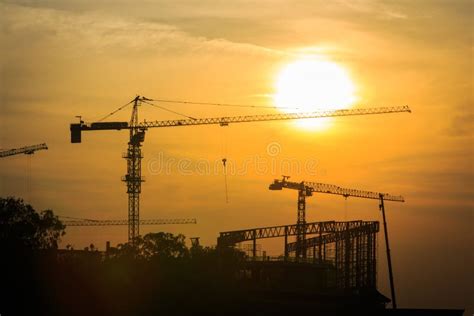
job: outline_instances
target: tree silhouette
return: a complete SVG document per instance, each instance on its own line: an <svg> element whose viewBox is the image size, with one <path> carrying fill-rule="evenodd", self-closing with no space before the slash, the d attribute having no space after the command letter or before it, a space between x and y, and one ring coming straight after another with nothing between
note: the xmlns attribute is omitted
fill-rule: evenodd
<svg viewBox="0 0 474 316"><path fill-rule="evenodd" d="M189 252L185 244L185 236L181 234L174 236L172 233L159 232L155 233L150 233L144 236L139 236L135 239L133 244L129 243L119 244L115 256L120 257L129 257L145 259L178 259L187 257Z"/></svg>
<svg viewBox="0 0 474 316"><path fill-rule="evenodd" d="M188 250L185 244L185 236L181 234L175 236L171 233L160 232L156 233L150 233L144 236L143 241L143 246L146 257L171 258L183 258L188 255Z"/></svg>
<svg viewBox="0 0 474 316"><path fill-rule="evenodd" d="M25 249L36 250L57 249L60 239L65 233L65 227L58 218L54 214L52 210L45 210L39 213L35 211L31 205L25 204L23 200L10 197L5 198L0 198L0 245L2 249Z"/></svg>

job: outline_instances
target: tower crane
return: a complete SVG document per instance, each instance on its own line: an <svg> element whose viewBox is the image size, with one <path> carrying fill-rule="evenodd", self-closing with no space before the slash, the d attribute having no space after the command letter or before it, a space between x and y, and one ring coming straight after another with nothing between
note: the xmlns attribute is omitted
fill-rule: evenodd
<svg viewBox="0 0 474 316"><path fill-rule="evenodd" d="M43 143L41 144L40 144L13 149L5 150L0 151L0 158L2 158L14 155L22 154L33 155L35 151L42 150L46 150L48 149L47 144Z"/></svg>
<svg viewBox="0 0 474 316"><path fill-rule="evenodd" d="M153 101L199 104L204 103L155 100L140 96L136 96L133 100L111 113L106 117L110 116L129 105L133 103L132 114L129 122L98 122L86 123L82 121L70 125L71 137L71 143L81 143L81 131L125 130L129 130L129 137L128 148L124 157L127 161L127 174L121 179L127 184L128 202L128 220L129 224L128 235L129 241L133 243L134 238L139 235L139 196L141 192L141 185L144 181L141 175L141 163L142 157L141 147L145 137L145 132L150 128L175 127L206 125L215 125L226 126L233 123L286 120L313 118L318 118L378 114L382 114L406 112L412 112L408 106L383 107L379 108L331 110L302 113L253 115L224 117L202 118L193 118L172 120L152 121L138 121L138 107L144 103L153 105Z"/></svg>
<svg viewBox="0 0 474 316"><path fill-rule="evenodd" d="M45 142L40 144L28 146L12 149L4 150L0 151L0 158L2 158L15 155L23 154L27 155L27 189L26 187L27 193L27 198L29 202L31 202L30 198L31 184L31 155L33 155L36 151L43 150L47 150L48 148Z"/></svg>
<svg viewBox="0 0 474 316"><path fill-rule="evenodd" d="M356 189L344 188L331 184L301 181L303 182L294 182L288 181L289 176L283 176L282 180L276 179L269 187L270 190L282 190L283 188L296 190L298 191L297 214L297 222L296 226L297 234L297 244L296 257L306 257L305 238L305 232L304 228L306 223L305 212L306 214L306 197L312 196L314 192L319 193L339 195L346 197L352 197L379 200L379 208L382 213L386 248L387 261L388 267L392 301L393 308L396 309L396 299L394 285L390 250L386 218L385 213L384 201L405 202L402 196Z"/></svg>
<svg viewBox="0 0 474 316"><path fill-rule="evenodd" d="M75 219L73 220L63 220L62 223L66 226L70 227L75 226L110 226L129 225L128 220L104 220L82 219ZM196 219L152 219L140 220L139 223L141 225L162 225L185 224L197 224Z"/></svg>

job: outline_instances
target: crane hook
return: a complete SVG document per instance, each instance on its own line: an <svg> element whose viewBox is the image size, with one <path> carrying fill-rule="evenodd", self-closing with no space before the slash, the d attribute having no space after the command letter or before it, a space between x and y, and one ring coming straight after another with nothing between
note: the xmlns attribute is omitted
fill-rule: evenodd
<svg viewBox="0 0 474 316"><path fill-rule="evenodd" d="M226 203L229 203L228 193L227 178L226 164L227 160L228 159L224 158L222 160L224 172L225 189L225 193Z"/></svg>

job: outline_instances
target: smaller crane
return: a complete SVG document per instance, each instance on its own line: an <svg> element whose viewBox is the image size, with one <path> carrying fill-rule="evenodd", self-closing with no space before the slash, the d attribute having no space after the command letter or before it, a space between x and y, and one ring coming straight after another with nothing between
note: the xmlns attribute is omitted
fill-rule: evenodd
<svg viewBox="0 0 474 316"><path fill-rule="evenodd" d="M5 150L0 151L0 158L3 158L9 156L21 154L32 155L35 151L42 150L46 150L48 149L47 144L44 143L36 145L22 147L20 148Z"/></svg>
<svg viewBox="0 0 474 316"><path fill-rule="evenodd" d="M0 158L4 158L10 156L16 155L23 154L27 155L27 182L26 187L27 195L27 199L31 204L30 190L31 192L31 157L36 151L41 150L48 150L46 143L42 143L35 145L27 146L19 148L4 150L0 150Z"/></svg>
<svg viewBox="0 0 474 316"><path fill-rule="evenodd" d="M110 226L125 225L129 225L129 220L105 220L83 219L75 218L72 220L65 220L61 222L68 227L75 226ZM197 224L196 219L154 219L140 220L140 225L160 225L183 224ZM58 216L65 218L71 218L64 216Z"/></svg>
<svg viewBox="0 0 474 316"><path fill-rule="evenodd" d="M306 256L306 249L304 248L305 240L305 223L306 197L312 196L314 192L339 195L346 197L353 197L379 200L379 208L382 212L386 247L387 261L388 267L392 301L392 306L395 310L397 308L390 251L388 233L385 212L384 201L404 202L403 196L397 196L389 194L355 189L343 188L335 185L322 183L308 182L304 181L300 182L294 182L288 181L289 176L283 176L282 180L275 179L273 183L269 186L269 190L281 190L284 188L298 190L298 199L297 233L297 244L300 244L296 253L297 258Z"/></svg>

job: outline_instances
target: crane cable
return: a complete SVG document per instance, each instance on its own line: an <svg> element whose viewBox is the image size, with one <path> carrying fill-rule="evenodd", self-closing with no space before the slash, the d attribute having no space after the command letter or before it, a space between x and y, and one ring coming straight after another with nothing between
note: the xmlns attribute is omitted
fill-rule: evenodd
<svg viewBox="0 0 474 316"><path fill-rule="evenodd" d="M226 165L227 159L225 158L222 159L223 165L224 180L225 186L225 197L226 203L229 203L228 192L227 175L227 170Z"/></svg>
<svg viewBox="0 0 474 316"><path fill-rule="evenodd" d="M225 186L225 197L226 203L229 203L228 192L227 173L227 130L228 126L223 126L224 130L222 134L222 146L223 156L222 160L223 166L224 180Z"/></svg>
<svg viewBox="0 0 474 316"><path fill-rule="evenodd" d="M221 134L221 150L223 157L221 160L222 161L224 178L225 198L226 203L229 203L228 193L227 172L227 140L228 136L227 131L228 126L225 125L220 127L224 128L224 129Z"/></svg>
<svg viewBox="0 0 474 316"><path fill-rule="evenodd" d="M160 102L165 103L185 104L202 105L206 105L226 107L235 107L256 108L279 109L285 109L300 110L303 108L297 107L279 107L271 106L253 105L235 104L221 103L205 102L201 102L181 100L159 99L152 99L146 98L146 100L141 99L140 101L156 107L169 112L191 119L195 120L196 118L182 114L178 112L174 111L158 105L147 102L148 101ZM129 102L119 107L113 111L108 114L97 120L97 122L101 122L127 107L135 101L135 98Z"/></svg>
<svg viewBox="0 0 474 316"><path fill-rule="evenodd" d="M166 111L188 118L196 121L196 118L186 115L159 105L150 102L164 102L172 103L195 104L206 104L210 105L229 106L238 106L236 105L224 104L195 102L183 101L166 100L150 99L147 98L146 100L141 99L141 102ZM222 151L223 149L224 156L221 160L223 165L224 180L225 194L225 199L226 203L229 203L228 189L227 176L227 136L226 130L222 133L223 137L223 146ZM242 107L244 105L237 105Z"/></svg>
<svg viewBox="0 0 474 316"><path fill-rule="evenodd" d="M348 207L347 196L343 197L345 198L344 207L344 221L347 221L347 209Z"/></svg>
<svg viewBox="0 0 474 316"><path fill-rule="evenodd" d="M196 118L180 113L173 110L171 110L165 107L154 104L150 102L144 101L146 100L141 100L141 102L145 103L152 106L163 110L166 111L182 116L193 120L196 120Z"/></svg>
<svg viewBox="0 0 474 316"><path fill-rule="evenodd" d="M32 204L31 197L31 154L27 154L27 177L26 181L27 197L27 202L30 204Z"/></svg>
<svg viewBox="0 0 474 316"><path fill-rule="evenodd" d="M233 104L224 103L202 102L191 101L181 100L157 99L148 99L151 101L167 103L185 104L200 105L222 106L223 107L236 107L257 108L279 109L289 109L298 110L303 108L295 107L279 107L271 106L255 105Z"/></svg>
<svg viewBox="0 0 474 316"><path fill-rule="evenodd" d="M194 120L197 118L192 117L176 111L167 108L150 102L167 102L174 103L197 104L205 104L203 103L196 102L178 101L166 100L168 101L161 100L151 99L146 98L146 100L141 99L140 101L151 106L188 118ZM225 191L225 199L226 203L229 203L228 189L227 176L227 133L225 132L221 135L223 135L223 148L224 156L222 159L224 177ZM226 104L226 106L232 106L227 104ZM210 104L213 105L218 105L218 104ZM224 104L219 104L220 105Z"/></svg>
<svg viewBox="0 0 474 316"><path fill-rule="evenodd" d="M97 120L97 122L100 122L108 118L113 115L122 110L135 101L135 99L132 100L126 104L123 105L101 118L102 119Z"/></svg>

